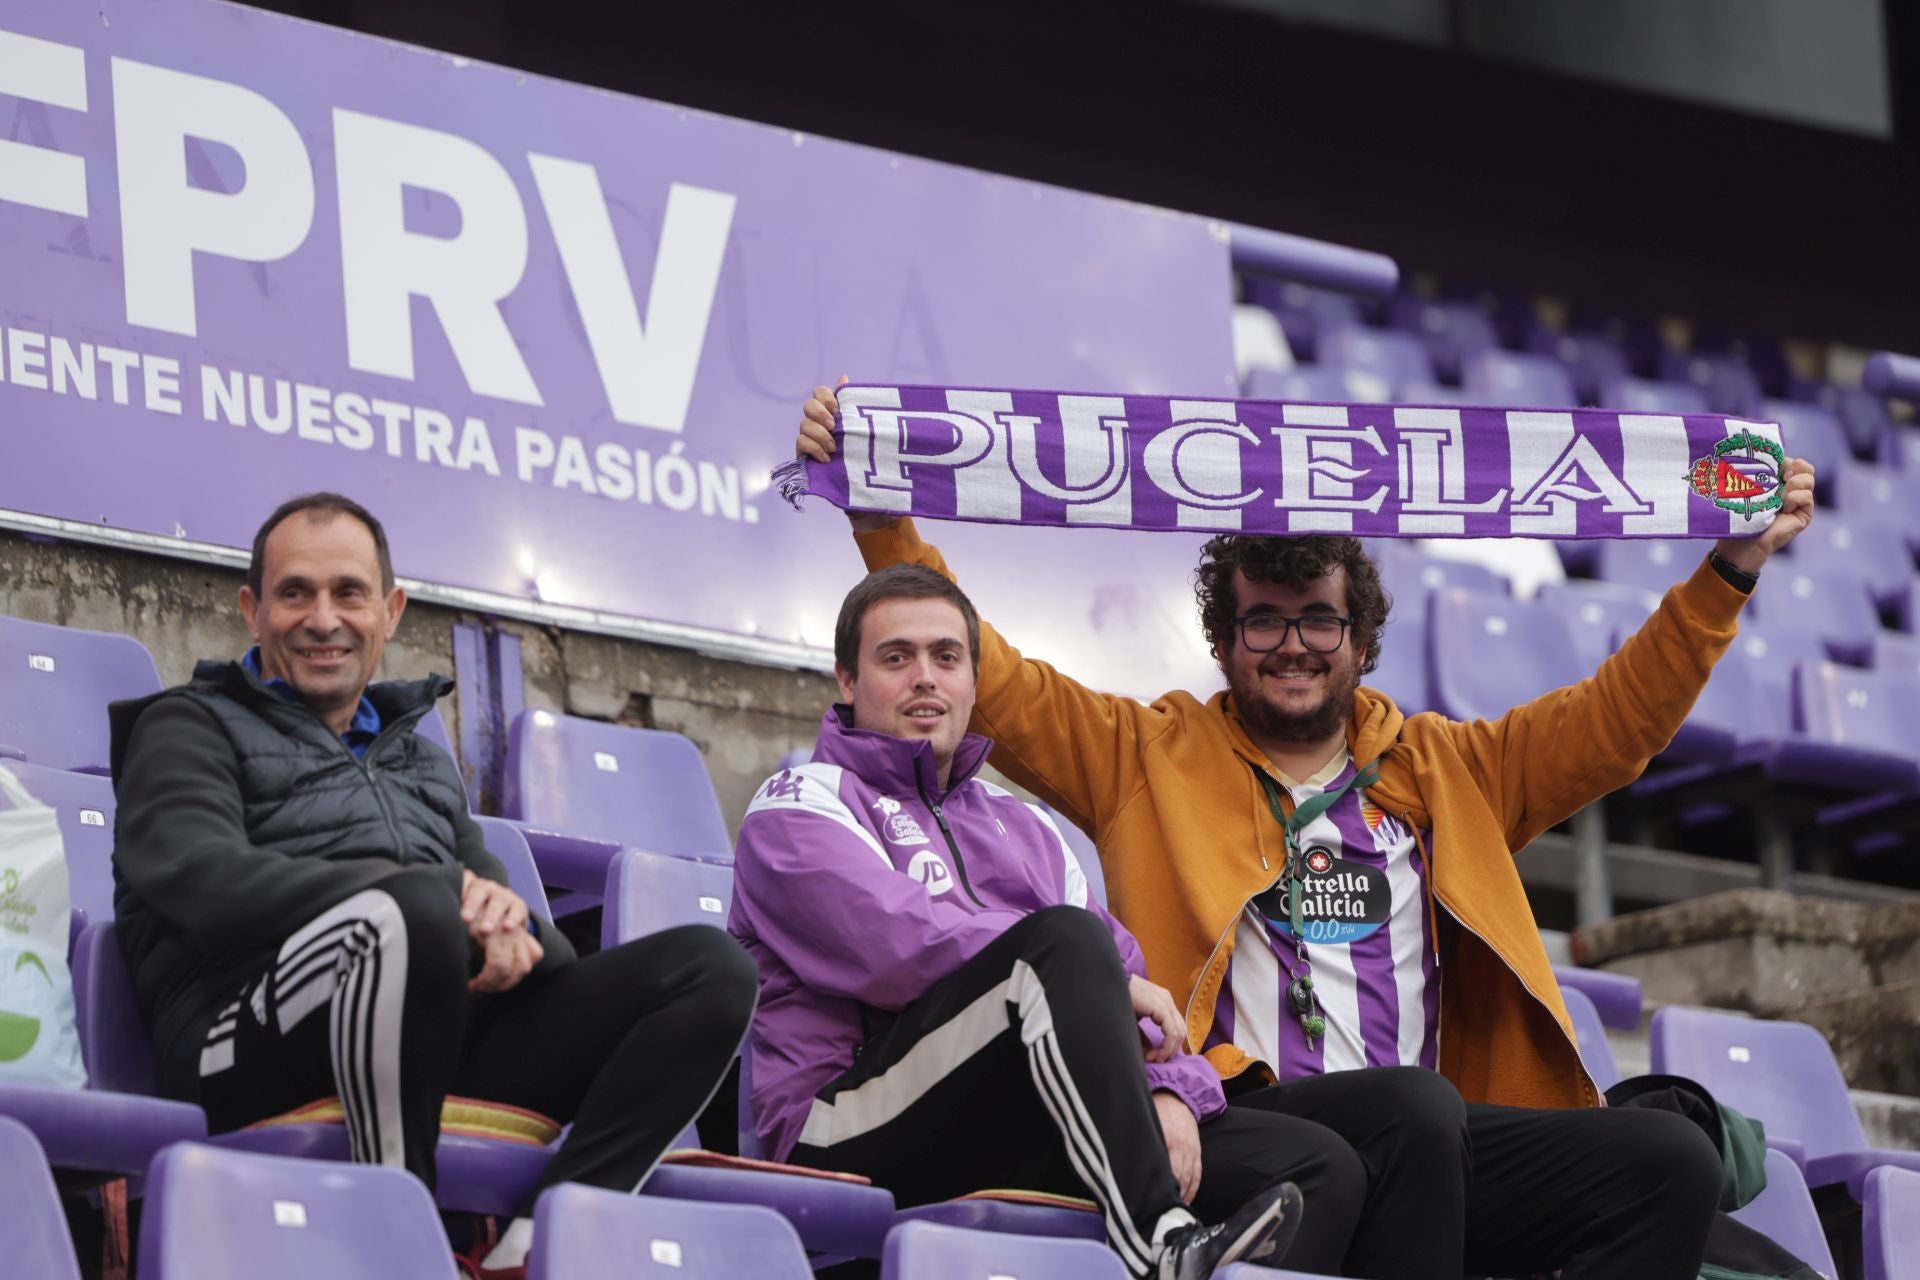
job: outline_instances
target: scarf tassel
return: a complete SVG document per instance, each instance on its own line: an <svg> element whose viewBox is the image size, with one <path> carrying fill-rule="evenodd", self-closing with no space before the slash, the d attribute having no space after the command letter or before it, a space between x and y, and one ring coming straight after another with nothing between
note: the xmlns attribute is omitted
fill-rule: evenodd
<svg viewBox="0 0 1920 1280"><path fill-rule="evenodd" d="M782 499L789 503L796 511L802 508L802 499L810 494L806 466L806 459L796 456L774 467L771 473L771 481Z"/></svg>

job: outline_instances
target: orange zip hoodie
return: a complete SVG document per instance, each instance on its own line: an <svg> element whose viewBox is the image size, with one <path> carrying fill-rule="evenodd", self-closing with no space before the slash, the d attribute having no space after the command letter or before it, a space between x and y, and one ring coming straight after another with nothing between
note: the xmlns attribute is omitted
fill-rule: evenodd
<svg viewBox="0 0 1920 1280"><path fill-rule="evenodd" d="M1512 857L1535 836L1636 777L1673 736L1734 634L1745 598L1704 561L1594 676L1516 708L1495 721L1453 722L1431 712L1405 719L1385 693L1359 688L1347 740L1357 762L1381 757L1380 782L1367 793L1376 805L1431 836L1432 908L1460 926L1434 930L1443 942L1438 1067L1467 1100L1535 1107L1597 1105L1598 1094L1580 1062L1570 1022ZM1284 861L1283 841L1252 768L1278 775L1246 735L1225 690L1203 702L1180 690L1147 704L1089 690L1042 661L1026 659L983 620L979 679L972 728L997 742L990 762L1088 831L1098 845L1113 911L1140 940L1152 978L1185 1004L1190 1046L1197 1052L1209 1032L1243 905L1272 884ZM905 517L889 528L855 535L869 569L914 562L954 576ZM1271 1070L1232 1045L1207 1054L1223 1078Z"/></svg>

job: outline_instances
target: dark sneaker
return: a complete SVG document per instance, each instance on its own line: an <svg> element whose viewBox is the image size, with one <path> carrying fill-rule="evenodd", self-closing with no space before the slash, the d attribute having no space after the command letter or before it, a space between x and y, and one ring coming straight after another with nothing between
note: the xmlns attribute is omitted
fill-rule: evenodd
<svg viewBox="0 0 1920 1280"><path fill-rule="evenodd" d="M1236 1262L1269 1266L1278 1263L1291 1243L1303 1214L1303 1199L1295 1183L1283 1181L1251 1197L1223 1223L1178 1228L1168 1234L1158 1257L1157 1280L1206 1280L1219 1267Z"/></svg>

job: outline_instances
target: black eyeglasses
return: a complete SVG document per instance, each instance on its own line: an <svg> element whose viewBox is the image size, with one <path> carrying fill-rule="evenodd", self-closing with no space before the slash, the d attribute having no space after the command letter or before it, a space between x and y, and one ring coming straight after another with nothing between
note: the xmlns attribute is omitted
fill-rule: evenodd
<svg viewBox="0 0 1920 1280"><path fill-rule="evenodd" d="M1233 619L1247 650L1259 653L1271 652L1284 646L1290 629L1298 628L1302 644L1307 650L1318 653L1330 653L1340 649L1351 622L1351 618L1330 614L1311 614L1296 618L1289 618L1273 612L1255 612Z"/></svg>

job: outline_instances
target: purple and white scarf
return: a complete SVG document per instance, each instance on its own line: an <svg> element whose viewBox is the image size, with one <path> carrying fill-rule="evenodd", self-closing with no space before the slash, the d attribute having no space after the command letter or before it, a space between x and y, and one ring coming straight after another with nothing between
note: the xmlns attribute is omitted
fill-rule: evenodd
<svg viewBox="0 0 1920 1280"><path fill-rule="evenodd" d="M1779 425L1721 416L1371 404L1332 404L850 384L838 390L837 453L830 465L796 460L776 468L773 481L791 502L812 493L847 509L984 522L1263 534L1341 533L1367 537L1715 538L1758 534L1780 507L1785 456Z"/></svg>

